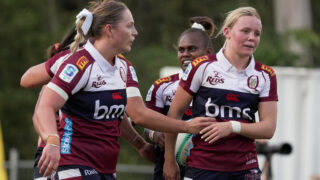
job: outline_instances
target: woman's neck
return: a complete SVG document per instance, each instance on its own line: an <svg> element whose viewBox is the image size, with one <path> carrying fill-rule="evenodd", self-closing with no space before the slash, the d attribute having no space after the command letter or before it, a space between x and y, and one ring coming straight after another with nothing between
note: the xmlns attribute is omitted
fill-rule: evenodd
<svg viewBox="0 0 320 180"><path fill-rule="evenodd" d="M250 56L240 56L240 55L236 53L231 51L231 50L226 48L223 52L223 53L226 58L237 70L239 72L246 69L250 62Z"/></svg>
<svg viewBox="0 0 320 180"><path fill-rule="evenodd" d="M109 43L106 43L102 40L97 40L94 42L94 46L105 59L113 66L115 63L114 57L118 54L115 49L111 46L110 45Z"/></svg>

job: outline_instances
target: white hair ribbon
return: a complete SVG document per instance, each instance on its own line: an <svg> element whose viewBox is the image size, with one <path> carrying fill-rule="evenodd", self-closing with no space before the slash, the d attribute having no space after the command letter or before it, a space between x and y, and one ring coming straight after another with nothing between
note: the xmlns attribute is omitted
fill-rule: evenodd
<svg viewBox="0 0 320 180"><path fill-rule="evenodd" d="M82 17L86 17L84 22L81 27L82 31L83 31L84 35L88 35L87 34L91 26L93 19L93 14L89 11L87 9L83 9L80 13L77 14L76 19L76 24Z"/></svg>
<svg viewBox="0 0 320 180"><path fill-rule="evenodd" d="M195 21L191 27L192 28L199 29L205 31L205 29L202 24L200 24L196 22Z"/></svg>

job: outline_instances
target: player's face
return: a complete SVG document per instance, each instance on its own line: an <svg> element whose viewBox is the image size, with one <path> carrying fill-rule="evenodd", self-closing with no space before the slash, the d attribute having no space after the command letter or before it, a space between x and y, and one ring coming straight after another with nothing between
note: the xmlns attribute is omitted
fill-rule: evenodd
<svg viewBox="0 0 320 180"><path fill-rule="evenodd" d="M182 35L178 43L178 59L181 67L184 72L185 70L190 63L196 58L207 54L208 53L208 49L206 48L204 48L203 41L196 37L195 33L189 33Z"/></svg>
<svg viewBox="0 0 320 180"><path fill-rule="evenodd" d="M231 48L230 50L234 52L241 57L247 57L252 55L255 51L258 46L260 41L260 37L262 29L262 25L260 20L257 17L253 16L241 16L237 21L231 29L230 28L226 28L225 30L225 34L227 43L227 48Z"/></svg>
<svg viewBox="0 0 320 180"><path fill-rule="evenodd" d="M138 33L134 25L134 21L131 13L129 9L125 9L122 15L122 19L117 25L112 28L114 28L113 35L114 40L114 44L119 53L129 52L131 49L131 47L135 38L138 34Z"/></svg>

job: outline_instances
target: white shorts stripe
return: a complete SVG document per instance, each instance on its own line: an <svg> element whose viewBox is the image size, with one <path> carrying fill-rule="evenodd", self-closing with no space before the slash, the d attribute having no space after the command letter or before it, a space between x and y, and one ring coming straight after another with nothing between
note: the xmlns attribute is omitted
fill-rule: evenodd
<svg viewBox="0 0 320 180"><path fill-rule="evenodd" d="M76 169L72 169L60 171L58 172L58 176L60 180L71 178L76 177L81 177L81 174L79 169L78 168Z"/></svg>
<svg viewBox="0 0 320 180"><path fill-rule="evenodd" d="M48 87L57 93L66 101L67 101L68 97L68 95L65 91L55 84L51 82L46 86Z"/></svg>
<svg viewBox="0 0 320 180"><path fill-rule="evenodd" d="M126 87L127 98L138 96L142 97L141 96L141 94L138 88L136 87L128 87L127 89Z"/></svg>
<svg viewBox="0 0 320 180"><path fill-rule="evenodd" d="M186 177L185 176L183 180L193 180L193 179Z"/></svg>
<svg viewBox="0 0 320 180"><path fill-rule="evenodd" d="M33 180L47 180L47 177L38 177L40 178L36 178Z"/></svg>

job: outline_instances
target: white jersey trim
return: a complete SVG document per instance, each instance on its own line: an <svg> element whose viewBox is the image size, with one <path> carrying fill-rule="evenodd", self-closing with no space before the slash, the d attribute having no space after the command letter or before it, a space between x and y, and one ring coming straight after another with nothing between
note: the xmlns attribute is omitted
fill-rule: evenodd
<svg viewBox="0 0 320 180"><path fill-rule="evenodd" d="M76 169L71 169L58 172L58 176L60 180L61 178L61 180L75 177L81 177L81 174L79 169L78 168Z"/></svg>
<svg viewBox="0 0 320 180"><path fill-rule="evenodd" d="M128 87L127 89L126 87L127 98L138 96L142 97L141 96L141 94L138 88L134 87Z"/></svg>
<svg viewBox="0 0 320 180"><path fill-rule="evenodd" d="M55 84L51 82L46 86L48 87L57 93L66 101L67 101L68 97L68 95L65 91Z"/></svg>

